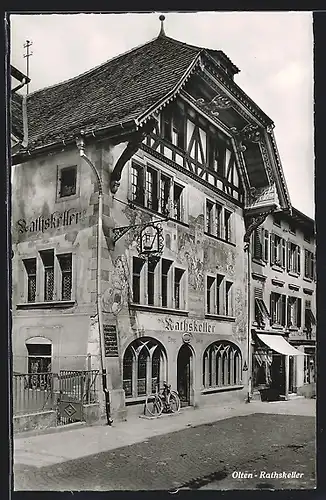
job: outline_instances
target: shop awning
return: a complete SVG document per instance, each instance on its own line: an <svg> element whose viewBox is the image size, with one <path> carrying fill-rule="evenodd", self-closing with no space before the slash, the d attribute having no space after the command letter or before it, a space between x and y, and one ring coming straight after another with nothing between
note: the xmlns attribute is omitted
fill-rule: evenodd
<svg viewBox="0 0 326 500"><path fill-rule="evenodd" d="M258 337L269 347L273 350L281 354L293 356L304 355L304 353L295 348L288 343L281 335L261 334L257 333Z"/></svg>

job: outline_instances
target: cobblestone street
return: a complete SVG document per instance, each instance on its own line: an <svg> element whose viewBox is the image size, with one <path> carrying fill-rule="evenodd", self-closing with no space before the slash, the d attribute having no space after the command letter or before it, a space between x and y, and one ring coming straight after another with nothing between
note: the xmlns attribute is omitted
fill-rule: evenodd
<svg viewBox="0 0 326 500"><path fill-rule="evenodd" d="M315 485L315 419L309 416L265 414L257 413L252 415L240 416L185 429L160 436L155 436L142 442L70 461L40 468L17 464L15 468L15 490L165 490L188 489L216 489L277 488L312 489ZM304 473L300 479L272 479L267 475L273 472ZM234 471L258 474L250 479L238 479L231 477ZM260 471L265 471L266 475L260 479Z"/></svg>

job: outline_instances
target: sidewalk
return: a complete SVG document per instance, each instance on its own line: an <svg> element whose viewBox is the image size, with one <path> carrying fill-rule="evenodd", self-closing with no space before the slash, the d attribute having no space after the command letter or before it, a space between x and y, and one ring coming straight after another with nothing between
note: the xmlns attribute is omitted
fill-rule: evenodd
<svg viewBox="0 0 326 500"><path fill-rule="evenodd" d="M14 437L14 465L19 464L37 468L60 463L115 449L121 447L145 441L154 436L163 435L190 427L195 427L204 424L238 416L243 416L255 413L285 414L293 415L316 416L316 401L311 399L294 399L294 400L269 403L254 401L248 404L243 402L221 407L211 406L198 409L191 408L182 410L179 414L168 415L155 419L148 419L133 417L124 422L114 423L111 427L105 426L82 427L73 429L68 429L59 433L37 435L28 437L18 436Z"/></svg>

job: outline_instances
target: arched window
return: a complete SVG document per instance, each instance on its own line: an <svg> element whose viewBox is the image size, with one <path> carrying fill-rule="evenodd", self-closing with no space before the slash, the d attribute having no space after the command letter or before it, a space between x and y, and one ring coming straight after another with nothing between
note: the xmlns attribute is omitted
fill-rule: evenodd
<svg viewBox="0 0 326 500"><path fill-rule="evenodd" d="M126 349L123 359L123 386L126 398L138 397L145 396L155 391L156 382L159 382L161 387L163 381L166 380L167 368L166 354L164 348L161 343L154 339L143 337L133 341Z"/></svg>
<svg viewBox="0 0 326 500"><path fill-rule="evenodd" d="M240 350L236 345L226 341L212 343L205 351L203 361L203 384L205 388L221 387L225 387L242 384L242 358Z"/></svg>

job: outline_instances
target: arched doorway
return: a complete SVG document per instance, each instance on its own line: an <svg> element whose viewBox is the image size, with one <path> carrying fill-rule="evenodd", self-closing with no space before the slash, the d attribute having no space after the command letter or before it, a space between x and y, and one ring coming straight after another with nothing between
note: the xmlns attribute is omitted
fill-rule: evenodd
<svg viewBox="0 0 326 500"><path fill-rule="evenodd" d="M192 352L190 348L186 343L180 349L178 354L177 361L177 388L180 398L181 402L181 406L190 406L192 398L193 370L193 356Z"/></svg>

